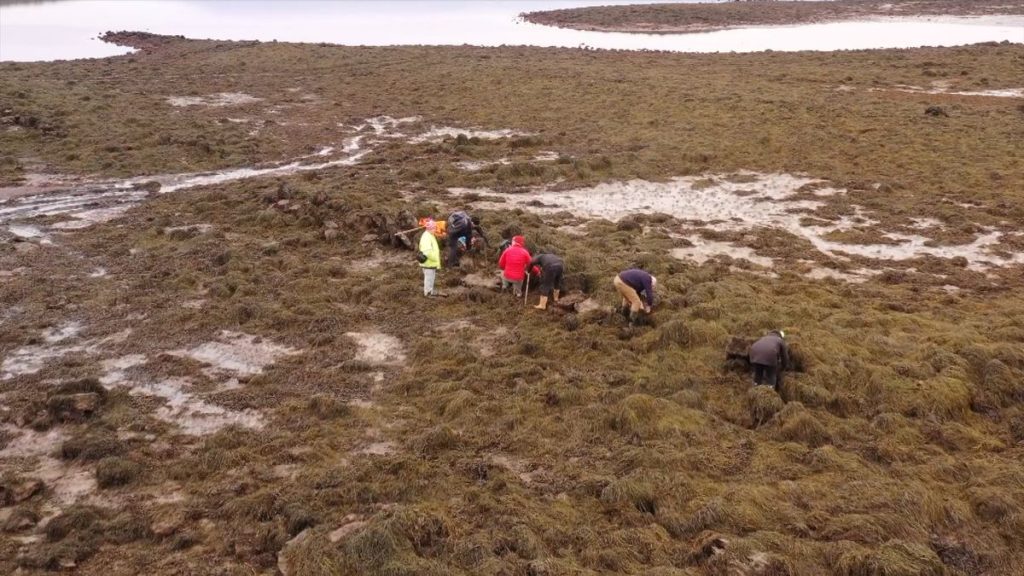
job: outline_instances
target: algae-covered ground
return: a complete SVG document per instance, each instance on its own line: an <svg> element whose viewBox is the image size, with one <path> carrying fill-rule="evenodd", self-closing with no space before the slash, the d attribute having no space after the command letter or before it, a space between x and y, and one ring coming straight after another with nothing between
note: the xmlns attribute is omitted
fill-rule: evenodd
<svg viewBox="0 0 1024 576"><path fill-rule="evenodd" d="M1013 575L1024 570L1024 182L1022 45L831 53L692 55L522 48L374 48L198 41L124 34L113 37L143 48L134 55L90 61L0 65L1 143L5 201L0 204L0 572L30 574L61 569L81 574L676 574ZM376 242L376 224L467 207L480 215L490 240L522 230L530 250L553 250L566 257L568 289L590 297L577 313L538 312L488 287L493 253L441 274L442 298L424 299L413 254ZM752 337L781 326L790 336L797 366L779 393L750 387L749 377L724 359L730 336ZM658 275L659 301L649 322L632 328L614 311L613 274L635 264ZM173 188L199 171L241 169L207 186ZM291 163L313 169L257 172Z"/></svg>
<svg viewBox="0 0 1024 576"><path fill-rule="evenodd" d="M847 0L807 1L747 0L743 2L638 4L611 6L594 6L530 12L523 15L526 20L534 23L585 30L643 33L692 33L752 26L785 25L896 18L985 16L990 15L1024 15L1024 3L1019 0Z"/></svg>

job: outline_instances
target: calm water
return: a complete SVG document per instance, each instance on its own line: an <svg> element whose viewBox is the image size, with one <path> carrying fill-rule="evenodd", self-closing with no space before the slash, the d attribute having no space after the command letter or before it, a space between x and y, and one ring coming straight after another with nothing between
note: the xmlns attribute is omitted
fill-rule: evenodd
<svg viewBox="0 0 1024 576"><path fill-rule="evenodd" d="M207 0L59 0L0 5L0 60L28 61L97 57L121 54L128 50L97 41L96 36L107 30L138 30L200 38L326 42L349 45L521 45L665 50L694 52L782 50L823 50L958 45L989 41L1024 42L1024 17L957 19L922 19L754 28L688 35L644 35L574 31L523 23L517 17L520 12L585 5L635 3L628 0L512 0L490 1L468 0L345 1Z"/></svg>

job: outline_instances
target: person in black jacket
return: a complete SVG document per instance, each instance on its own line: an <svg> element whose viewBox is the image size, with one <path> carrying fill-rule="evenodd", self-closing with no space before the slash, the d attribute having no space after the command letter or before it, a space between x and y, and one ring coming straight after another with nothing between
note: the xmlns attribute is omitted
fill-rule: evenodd
<svg viewBox="0 0 1024 576"><path fill-rule="evenodd" d="M472 219L465 211L456 211L450 215L447 221L447 265L454 268L459 267L462 252L466 251L471 245L474 229L474 224Z"/></svg>
<svg viewBox="0 0 1024 576"><path fill-rule="evenodd" d="M540 275L540 286L539 291L540 299L536 309L545 310L550 297L555 302L557 302L563 287L564 261L554 254L541 253L534 257L528 265L528 271L534 276Z"/></svg>
<svg viewBox="0 0 1024 576"><path fill-rule="evenodd" d="M783 371L788 368L790 361L788 346L785 340L785 333L781 330L772 330L752 344L749 350L748 357L752 367L754 385L769 384L777 391L782 384L783 378Z"/></svg>

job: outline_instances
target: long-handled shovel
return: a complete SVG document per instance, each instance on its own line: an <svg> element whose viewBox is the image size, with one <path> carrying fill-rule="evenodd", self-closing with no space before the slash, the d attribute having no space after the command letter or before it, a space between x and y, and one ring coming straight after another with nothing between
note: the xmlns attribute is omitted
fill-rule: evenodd
<svg viewBox="0 0 1024 576"><path fill-rule="evenodd" d="M528 306L528 301L529 285L530 275L528 272L525 276L525 280L524 301L524 306Z"/></svg>
<svg viewBox="0 0 1024 576"><path fill-rule="evenodd" d="M424 228L423 225L415 228L407 230L396 232L393 234L393 238L398 238L407 248L413 249L412 240L408 238L407 234L420 230Z"/></svg>

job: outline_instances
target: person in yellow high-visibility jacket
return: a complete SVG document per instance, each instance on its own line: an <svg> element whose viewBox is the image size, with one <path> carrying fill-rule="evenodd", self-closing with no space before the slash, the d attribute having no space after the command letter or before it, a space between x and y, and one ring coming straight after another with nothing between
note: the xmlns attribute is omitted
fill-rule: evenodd
<svg viewBox="0 0 1024 576"><path fill-rule="evenodd" d="M438 242L435 235L437 232L437 223L432 220L428 220L425 224L425 230L420 238L418 248L420 265L423 271L424 279L423 288L424 296L431 297L436 295L434 288L437 272L441 267L441 254Z"/></svg>

